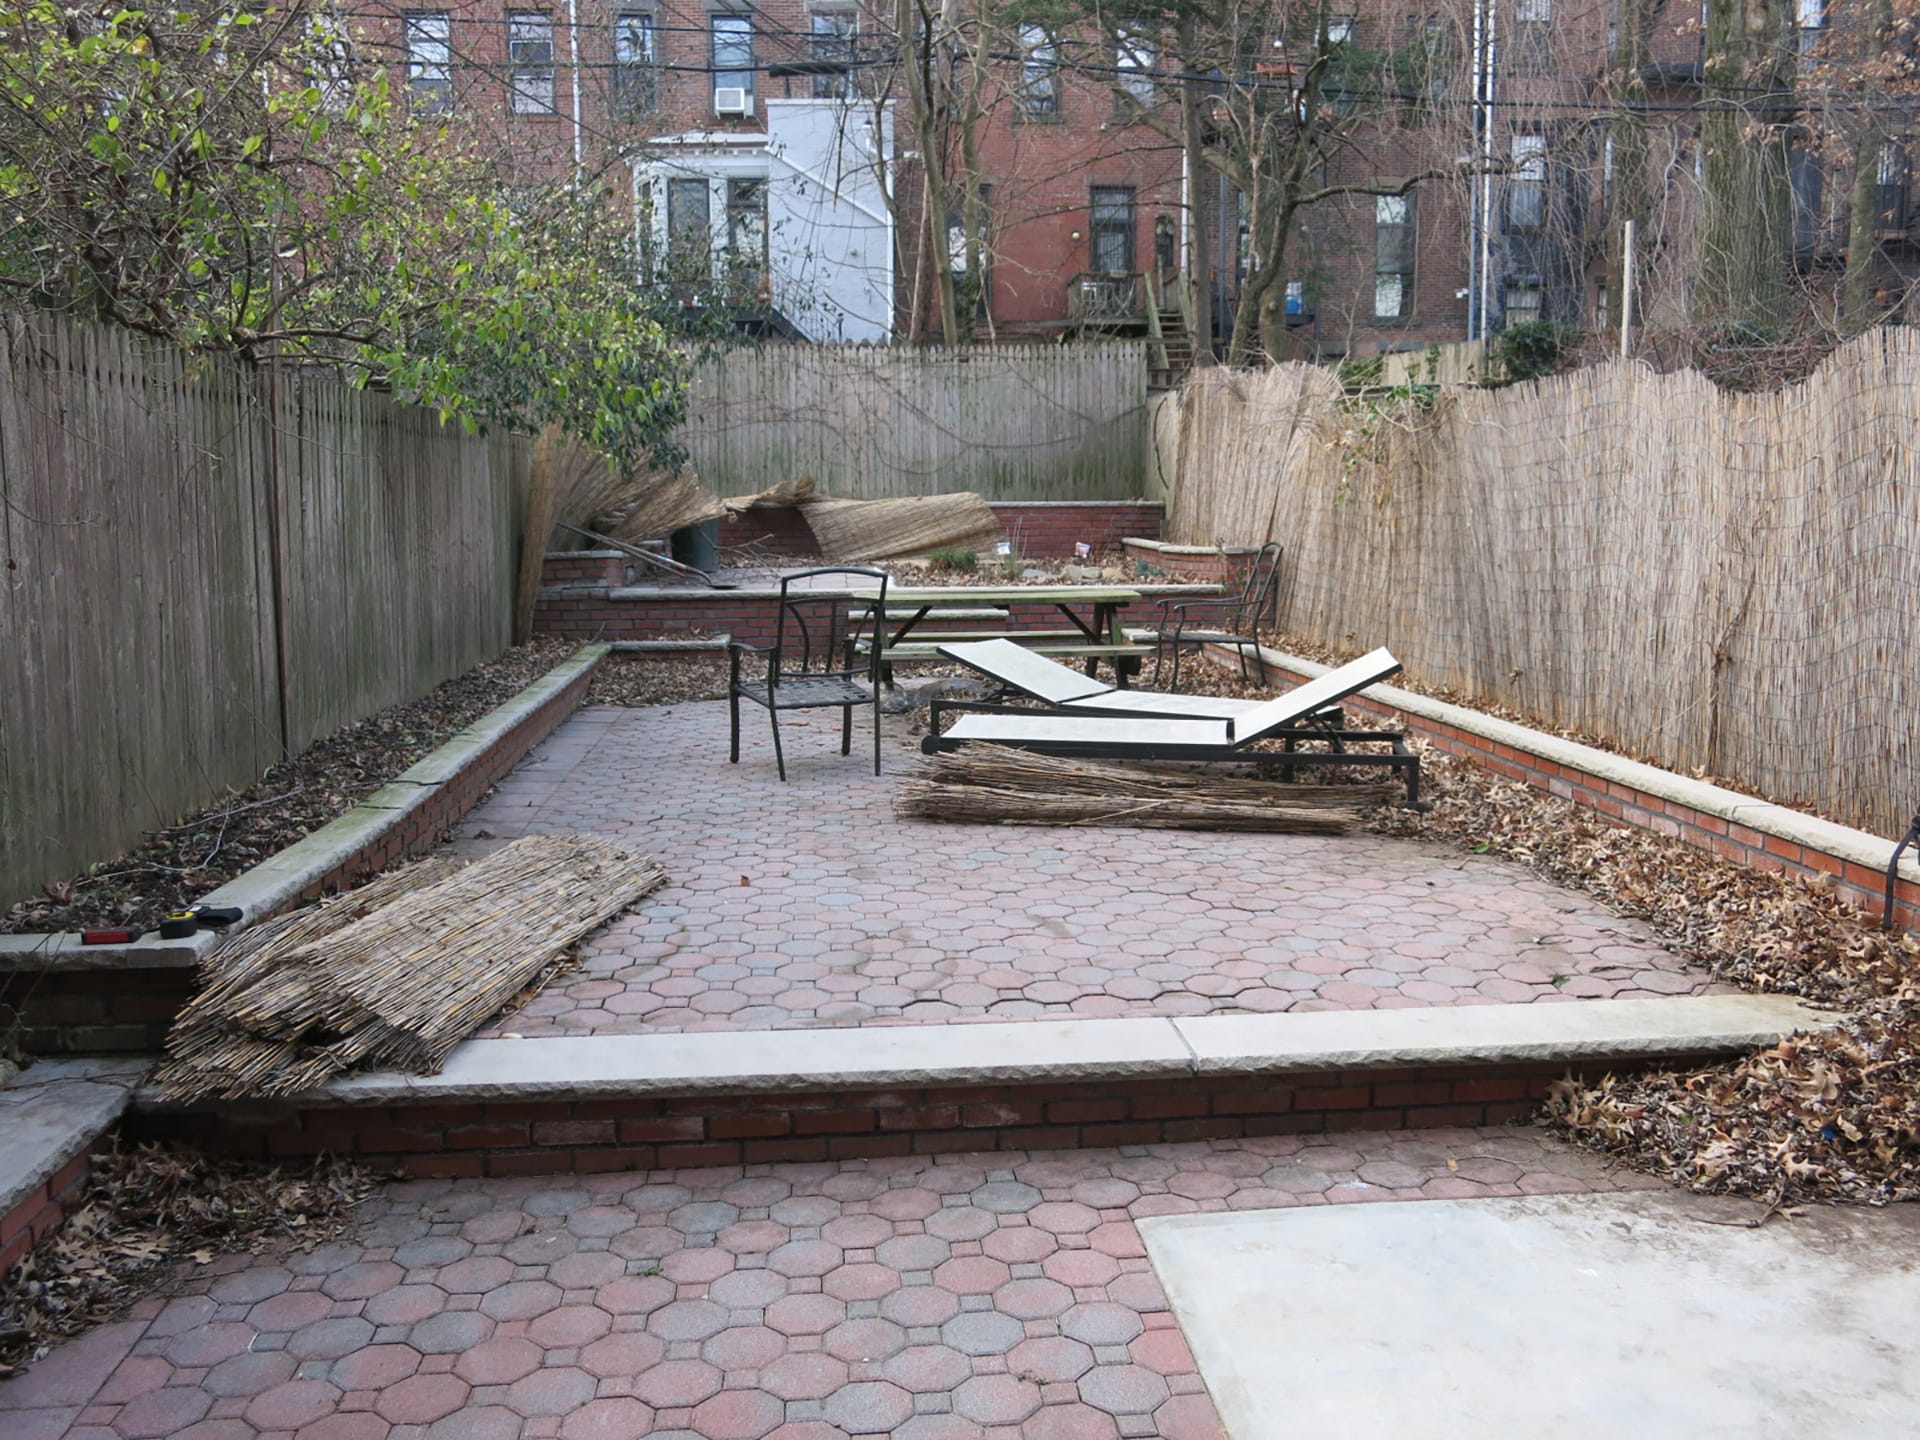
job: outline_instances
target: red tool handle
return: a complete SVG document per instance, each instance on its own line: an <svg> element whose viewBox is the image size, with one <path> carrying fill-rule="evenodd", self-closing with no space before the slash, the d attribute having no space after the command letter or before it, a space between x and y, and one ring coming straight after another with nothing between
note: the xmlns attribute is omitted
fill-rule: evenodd
<svg viewBox="0 0 1920 1440"><path fill-rule="evenodd" d="M131 943L140 939L144 932L140 927L117 927L82 931L81 941L82 945L97 945Z"/></svg>

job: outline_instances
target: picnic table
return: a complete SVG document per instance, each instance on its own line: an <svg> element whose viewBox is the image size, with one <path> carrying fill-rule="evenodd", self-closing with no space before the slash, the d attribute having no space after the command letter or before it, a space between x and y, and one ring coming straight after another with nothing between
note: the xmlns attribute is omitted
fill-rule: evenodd
<svg viewBox="0 0 1920 1440"><path fill-rule="evenodd" d="M966 585L889 588L885 613L874 625L883 682L891 684L894 661L939 659L938 645L960 641L1007 638L1048 656L1082 658L1091 676L1102 658L1111 661L1123 686L1155 647L1130 640L1120 621L1120 611L1143 596L1131 587L1092 585ZM1017 627L1011 622L1013 606L1040 604L1055 607L1068 623L1055 629ZM998 618L986 628L922 630L927 622L972 621L989 616Z"/></svg>

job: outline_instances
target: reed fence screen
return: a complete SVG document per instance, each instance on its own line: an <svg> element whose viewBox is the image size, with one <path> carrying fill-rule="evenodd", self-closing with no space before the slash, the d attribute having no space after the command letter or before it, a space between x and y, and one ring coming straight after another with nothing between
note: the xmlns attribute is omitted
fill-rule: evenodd
<svg viewBox="0 0 1920 1440"><path fill-rule="evenodd" d="M1327 370L1292 365L1261 373L1202 372L1183 394L1167 538L1192 545L1280 540L1287 547L1279 609L1284 628L1356 652L1384 643L1424 679L1602 739L1635 755L1818 810L1883 835L1901 835L1920 803L1920 470L1920 330L1890 327L1851 342L1804 382L1773 394L1724 393L1702 377L1613 363L1506 390L1448 390L1431 409L1346 398Z"/></svg>
<svg viewBox="0 0 1920 1440"><path fill-rule="evenodd" d="M473 439L421 412L325 378L274 377L100 328L48 319L0 329L0 907L124 848L231 787L250 786L282 754L498 655L509 643L524 444Z"/></svg>
<svg viewBox="0 0 1920 1440"><path fill-rule="evenodd" d="M677 436L703 480L721 495L748 495L810 474L834 498L875 499L972 490L993 501L1138 499L1147 478L1146 349L1138 342L935 349L857 346L771 345L736 351L704 364L694 374L687 422Z"/></svg>

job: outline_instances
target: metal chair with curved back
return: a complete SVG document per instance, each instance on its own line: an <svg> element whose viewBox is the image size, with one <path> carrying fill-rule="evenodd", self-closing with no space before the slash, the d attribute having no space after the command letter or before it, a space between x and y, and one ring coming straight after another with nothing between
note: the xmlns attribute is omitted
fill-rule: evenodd
<svg viewBox="0 0 1920 1440"><path fill-rule="evenodd" d="M820 567L782 577L774 643L766 648L731 642L729 689L731 728L730 762L738 763L740 747L740 701L744 698L769 710L779 778L787 780L778 717L783 710L836 707L843 709L841 754L850 754L854 708L871 704L874 723L874 773L880 774L880 690L878 668L881 646L871 643L873 626L883 623L888 577L883 571L860 567ZM766 669L762 679L743 679L743 661L747 655L765 655ZM823 577L858 577L860 584L818 586L814 582Z"/></svg>
<svg viewBox="0 0 1920 1440"><path fill-rule="evenodd" d="M1157 632L1155 670L1156 684L1168 653L1174 662L1168 687L1178 690L1182 646L1232 645L1238 652L1242 679L1249 679L1247 660L1250 651L1259 663L1258 627L1273 618L1282 548L1278 542L1268 542L1257 551L1239 598L1169 599L1161 601L1161 615ZM1260 681L1265 684L1264 663L1260 661Z"/></svg>

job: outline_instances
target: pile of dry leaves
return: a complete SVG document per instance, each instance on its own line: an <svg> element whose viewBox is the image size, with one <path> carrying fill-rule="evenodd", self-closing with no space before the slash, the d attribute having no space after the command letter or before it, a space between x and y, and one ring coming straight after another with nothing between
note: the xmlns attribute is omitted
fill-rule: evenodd
<svg viewBox="0 0 1920 1440"><path fill-rule="evenodd" d="M1759 1197L1777 1206L1812 1199L1878 1204L1920 1196L1920 944L1911 933L1888 933L1825 884L1741 867L1660 835L1608 824L1588 811L1499 778L1462 760L1430 755L1425 762L1438 802L1427 816L1389 809L1377 817L1376 828L1443 839L1520 863L1649 923L1666 945L1747 989L1793 994L1854 1009L1853 1016L1834 1030L1796 1037L1771 1049L1699 1070L1608 1076L1596 1084L1561 1082L1548 1104L1549 1122L1563 1134L1698 1191Z"/></svg>
<svg viewBox="0 0 1920 1440"><path fill-rule="evenodd" d="M1562 1082L1549 1102L1548 1122L1570 1138L1701 1192L1748 1195L1779 1205L1814 1199L1877 1204L1920 1196L1920 942L1910 933L1888 933L1825 884L1746 868L1655 833L1614 825L1586 810L1422 746L1424 794L1436 804L1427 815L1385 807L1371 821L1376 832L1435 839L1516 862L1649 924L1664 944L1744 989L1796 995L1853 1011L1843 1025L1744 1057L1695 1070L1610 1076L1595 1085ZM1204 665L1182 670L1183 687L1247 693L1237 676Z"/></svg>
<svg viewBox="0 0 1920 1440"><path fill-rule="evenodd" d="M725 698L728 684L728 662L724 656L632 655L615 652L607 656L594 673L585 702L589 705L644 707Z"/></svg>
<svg viewBox="0 0 1920 1440"><path fill-rule="evenodd" d="M346 1229L354 1208L374 1190L374 1177L349 1162L325 1159L302 1171L211 1160L198 1155L145 1147L98 1157L84 1195L60 1228L0 1277L0 1379L40 1357L54 1341L101 1323L149 1290L157 1271L173 1263L209 1264L216 1255L290 1245L304 1248L337 1237Z"/></svg>
<svg viewBox="0 0 1920 1440"><path fill-rule="evenodd" d="M137 849L60 883L0 914L0 932L36 933L125 925L153 928L166 913L182 908L333 819L416 762L428 752L556 666L577 648L575 640L540 638L445 683L418 700L390 708L320 740L298 756L271 767L255 785L153 833Z"/></svg>

